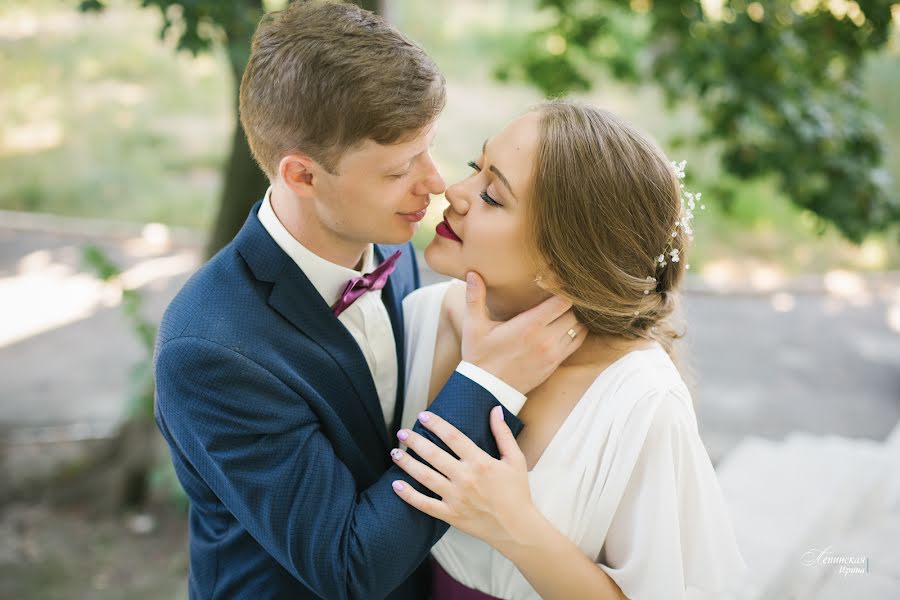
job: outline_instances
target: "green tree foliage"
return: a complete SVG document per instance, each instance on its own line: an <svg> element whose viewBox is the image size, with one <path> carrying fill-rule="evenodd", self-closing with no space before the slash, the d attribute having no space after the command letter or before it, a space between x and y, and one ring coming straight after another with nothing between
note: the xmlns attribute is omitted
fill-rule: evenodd
<svg viewBox="0 0 900 600"><path fill-rule="evenodd" d="M703 123L696 140L721 146L724 170L743 179L774 174L782 190L794 203L835 224L846 237L858 243L866 234L900 221L900 205L889 173L882 166L884 149L879 121L868 108L860 90L861 67L868 53L885 46L891 32L891 9L900 10L900 6L889 0L830 1L826 0L711 1L683 0L538 0L549 20L545 26L531 32L522 50L497 69L499 78L525 78L551 96L590 89L597 64L606 68L615 78L633 82L652 81L661 86L670 105L684 100L697 103Z"/></svg>
<svg viewBox="0 0 900 600"><path fill-rule="evenodd" d="M196 54L207 51L215 44L220 44L226 50L234 80L233 106L236 115L238 107L238 86L248 59L251 39L257 22L264 12L263 0L141 0L142 7L158 7L165 19L160 34L161 38L174 37L177 41L177 48ZM231 152L223 168L224 182L217 215L207 243L207 254L211 255L231 240L244 221L251 205L261 197L269 182L254 162L239 120L235 119L237 124L233 133ZM82 10L102 10L105 6L101 0L84 0L81 4Z"/></svg>

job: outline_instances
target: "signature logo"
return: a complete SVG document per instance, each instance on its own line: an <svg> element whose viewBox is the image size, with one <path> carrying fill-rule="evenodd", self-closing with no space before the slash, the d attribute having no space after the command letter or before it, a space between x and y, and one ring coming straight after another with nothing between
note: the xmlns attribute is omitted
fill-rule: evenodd
<svg viewBox="0 0 900 600"><path fill-rule="evenodd" d="M823 565L834 569L838 573L842 575L850 575L865 574L869 572L869 562L868 557L856 555L840 554L833 553L831 546L824 549L811 549L803 553L801 557L801 563L805 566Z"/></svg>

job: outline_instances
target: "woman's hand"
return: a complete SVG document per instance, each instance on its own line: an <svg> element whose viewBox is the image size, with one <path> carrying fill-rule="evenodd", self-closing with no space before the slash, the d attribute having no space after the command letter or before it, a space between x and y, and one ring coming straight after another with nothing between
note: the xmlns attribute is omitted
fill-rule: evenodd
<svg viewBox="0 0 900 600"><path fill-rule="evenodd" d="M536 510L532 502L529 486L526 461L511 431L504 421L502 407L491 410L490 424L501 456L500 460L494 459L448 422L431 412L420 413L419 421L445 443L460 459L455 458L427 439L408 429L399 430L397 437L434 469L399 449L392 449L391 455L395 463L417 481L438 495L440 499L428 497L401 481L393 482L395 492L406 502L415 508L489 544L500 551L521 542Z"/></svg>
<svg viewBox="0 0 900 600"><path fill-rule="evenodd" d="M496 461L445 420L430 412L419 413L419 421L446 444L460 459L455 458L425 438L407 429L398 432L398 438L423 459L433 465L434 470L398 448L390 451L394 461L414 479L441 497L437 499L424 495L402 481L393 481L395 492L406 502L415 508L491 545L513 563L542 598L595 598L627 600L615 581L577 546L550 523L533 504L530 493L526 461L511 431L503 420L502 408L498 406L491 413L490 424L502 458Z"/></svg>

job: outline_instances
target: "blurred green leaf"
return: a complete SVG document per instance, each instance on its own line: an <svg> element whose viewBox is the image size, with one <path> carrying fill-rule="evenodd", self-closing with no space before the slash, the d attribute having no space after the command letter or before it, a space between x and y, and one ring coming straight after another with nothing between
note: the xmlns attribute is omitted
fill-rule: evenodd
<svg viewBox="0 0 900 600"><path fill-rule="evenodd" d="M824 1L805 8L788 0L773 0L749 3L742 0L723 0L718 11L713 4L706 10L698 0L628 2L623 0L541 0L538 5L551 16L550 23L529 33L529 42L497 68L503 76L525 78L550 96L591 88L591 68L602 64L614 78L627 81L653 81L661 87L670 106L683 102L696 103L704 123L695 140L721 146L724 171L743 179L775 176L779 188L797 205L834 224L849 239L858 243L867 234L900 222L900 200L883 164L885 150L881 126L860 93L863 62L868 54L885 46L890 33L892 0L862 0L843 13ZM547 43L548 35L559 36L553 44Z"/></svg>
<svg viewBox="0 0 900 600"><path fill-rule="evenodd" d="M152 359L157 331L157 326L142 316L143 297L140 291L132 289L122 289L122 310L145 352L143 357L133 368L131 374L131 384L127 404L129 417L153 420L154 386ZM114 283L121 273L121 269L115 265L105 252L95 245L88 245L83 248L82 255L84 260L100 279L109 284Z"/></svg>
<svg viewBox="0 0 900 600"><path fill-rule="evenodd" d="M117 266L113 264L105 253L98 247L94 245L88 245L83 250L82 256L84 260L94 271L101 280L105 281L109 281L119 276L120 270Z"/></svg>

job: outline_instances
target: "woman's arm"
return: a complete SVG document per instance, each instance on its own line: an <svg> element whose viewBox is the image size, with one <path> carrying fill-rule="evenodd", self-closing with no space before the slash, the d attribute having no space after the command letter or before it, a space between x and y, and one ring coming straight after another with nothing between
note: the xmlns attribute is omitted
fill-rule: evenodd
<svg viewBox="0 0 900 600"><path fill-rule="evenodd" d="M512 541L498 545L497 550L513 563L541 597L547 600L578 598L604 600L610 599L627 600L617 584L608 574L583 553L581 549L559 531L537 510L533 509L523 513L518 531Z"/></svg>
<svg viewBox="0 0 900 600"><path fill-rule="evenodd" d="M500 411L491 411L490 425L500 451L501 460L495 460L476 446L445 420L429 412L420 413L420 422L445 443L460 459L455 458L412 430L401 430L397 435L413 451L436 470L397 449L390 452L394 461L412 477L438 495L440 499L428 497L407 486L395 486L395 492L411 506L489 544L513 562L540 595L547 599L593 598L607 600L625 598L615 581L542 516L531 500L526 461Z"/></svg>

